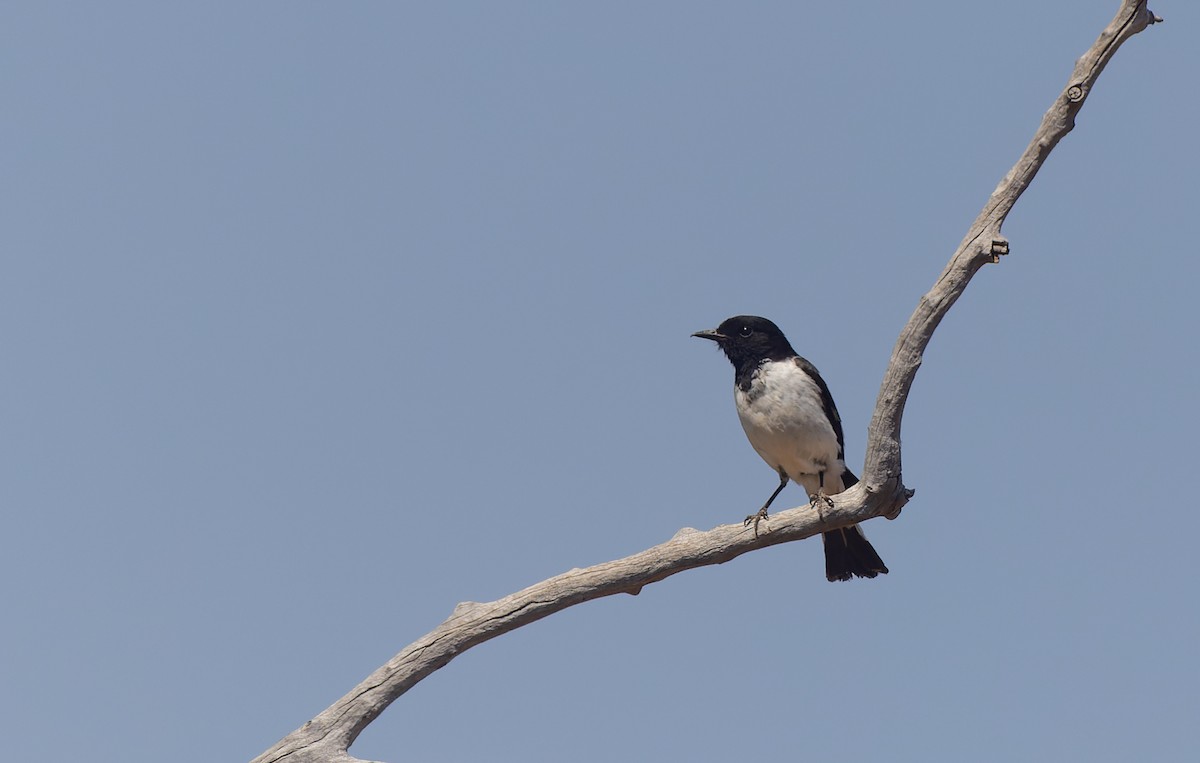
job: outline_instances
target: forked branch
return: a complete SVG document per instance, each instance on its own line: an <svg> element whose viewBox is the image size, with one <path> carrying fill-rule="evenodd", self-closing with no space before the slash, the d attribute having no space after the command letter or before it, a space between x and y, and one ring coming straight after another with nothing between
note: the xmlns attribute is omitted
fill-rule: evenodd
<svg viewBox="0 0 1200 763"><path fill-rule="evenodd" d="M835 507L818 514L806 506L773 514L768 531L756 537L739 522L702 532L686 528L667 542L628 557L583 569L574 569L491 603L460 603L449 618L430 633L405 648L338 701L255 759L254 763L273 763L277 761L337 763L356 761L347 751L362 730L408 689L473 646L574 605L617 593L637 594L643 586L696 567L719 564L756 549L800 539L877 516L895 517L911 495L901 480L900 426L904 407L923 354L934 331L979 268L1009 251L1001 231L1002 223L1058 142L1073 129L1076 117L1101 72L1123 42L1160 19L1147 9L1145 0L1124 0L1115 18L1076 64L1072 77L1046 113L1029 146L993 192L932 289L924 295L898 339L884 377L869 430L864 474L858 486L836 496Z"/></svg>

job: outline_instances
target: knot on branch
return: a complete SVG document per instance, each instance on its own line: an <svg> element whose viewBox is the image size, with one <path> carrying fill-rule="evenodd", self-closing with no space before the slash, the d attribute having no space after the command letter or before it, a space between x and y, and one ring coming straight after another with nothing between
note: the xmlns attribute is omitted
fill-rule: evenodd
<svg viewBox="0 0 1200 763"><path fill-rule="evenodd" d="M992 263L998 263L1000 256L1009 254L1009 243L1007 239L1001 236L999 236L991 240L990 254Z"/></svg>
<svg viewBox="0 0 1200 763"><path fill-rule="evenodd" d="M1073 84L1066 90L1066 96L1069 101L1073 103L1078 103L1084 100L1086 94L1086 90L1084 86L1080 84Z"/></svg>
<svg viewBox="0 0 1200 763"><path fill-rule="evenodd" d="M902 475L898 473L887 477L882 481L860 481L858 485L864 489L868 496L865 507L870 516L882 516L889 520L893 520L899 517L902 509L915 494L915 490L904 487Z"/></svg>
<svg viewBox="0 0 1200 763"><path fill-rule="evenodd" d="M889 521L897 519L900 515L902 509L915 494L915 489L903 488L896 498L896 505L881 515Z"/></svg>
<svg viewBox="0 0 1200 763"><path fill-rule="evenodd" d="M915 494L915 490L904 488L898 494L894 496L892 505L880 515L889 521L897 519L900 515L903 508L907 503Z"/></svg>

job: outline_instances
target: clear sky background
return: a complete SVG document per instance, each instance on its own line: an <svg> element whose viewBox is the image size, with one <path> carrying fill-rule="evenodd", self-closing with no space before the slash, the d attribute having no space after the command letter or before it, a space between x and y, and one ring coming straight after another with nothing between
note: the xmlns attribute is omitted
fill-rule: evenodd
<svg viewBox="0 0 1200 763"><path fill-rule="evenodd" d="M316 714L466 600L490 601L565 570L621 557L667 539L679 529L735 522L761 505L776 479L745 442L732 406L732 368L712 346L688 335L740 312L772 317L828 380L845 421L848 462L858 470L880 378L899 330L1118 2L868 2L829 6L794 3L8 3L0 13L3 273L0 277L0 511L0 712L6 760L246 761ZM1184 760L1198 749L1200 609L1196 592L1197 319L1198 7L1171 0L1151 6L1167 19L1124 46L1005 228L1013 254L981 272L934 337L905 413L905 480L918 492L899 520L866 526L892 573L875 581L825 582L819 540L783 545L559 614L467 652L396 702L351 750L381 761L843 760ZM806 500L791 486L778 507Z"/></svg>

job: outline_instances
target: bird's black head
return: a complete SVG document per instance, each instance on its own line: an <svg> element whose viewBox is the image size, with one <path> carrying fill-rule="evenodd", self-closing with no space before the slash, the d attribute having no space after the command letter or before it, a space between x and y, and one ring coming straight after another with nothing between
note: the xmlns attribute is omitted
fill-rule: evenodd
<svg viewBox="0 0 1200 763"><path fill-rule="evenodd" d="M723 321L716 329L696 332L693 336L715 341L737 369L752 365L756 366L764 360L780 360L797 355L781 330L770 320L756 316L736 316Z"/></svg>

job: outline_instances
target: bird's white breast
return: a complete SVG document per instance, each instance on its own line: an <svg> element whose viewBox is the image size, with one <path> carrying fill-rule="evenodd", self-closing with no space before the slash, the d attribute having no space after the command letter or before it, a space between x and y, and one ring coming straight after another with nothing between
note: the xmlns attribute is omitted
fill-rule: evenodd
<svg viewBox="0 0 1200 763"><path fill-rule="evenodd" d="M820 389L814 380L792 360L763 362L752 378L749 391L735 385L735 402L741 423L751 444L773 470L782 470L793 480L803 485L810 494L815 494L819 486L819 473L824 472L824 491L830 495L842 489L841 478L843 463L838 457L839 446L836 434L823 407Z"/></svg>

